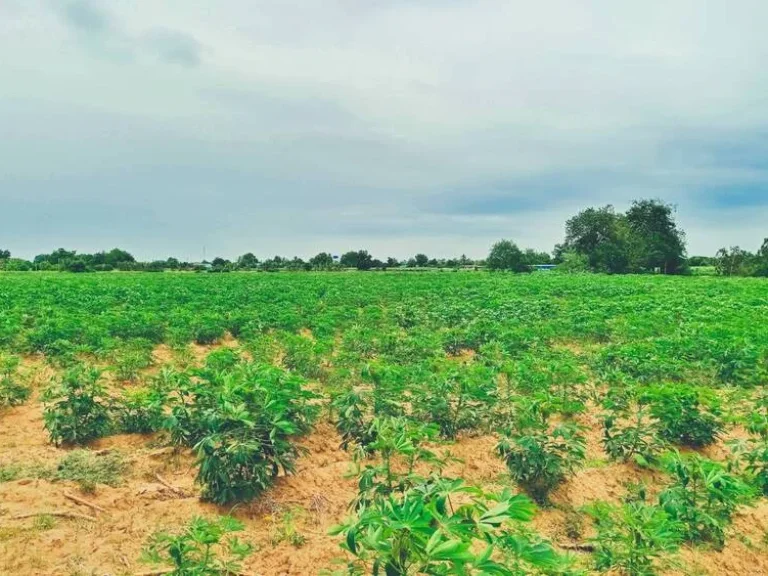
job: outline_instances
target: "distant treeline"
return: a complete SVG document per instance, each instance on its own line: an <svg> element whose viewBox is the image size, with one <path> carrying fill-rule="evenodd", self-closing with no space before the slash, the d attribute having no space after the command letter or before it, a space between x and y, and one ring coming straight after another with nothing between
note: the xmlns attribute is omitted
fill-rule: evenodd
<svg viewBox="0 0 768 576"><path fill-rule="evenodd" d="M715 256L686 256L685 232L679 228L674 218L675 207L659 200L636 200L625 213L616 212L611 205L583 210L565 222L565 241L555 246L552 253L523 250L510 240L502 240L493 245L486 259L474 260L464 255L456 258L436 259L421 253L403 261L393 257L382 260L375 258L366 250L353 250L338 256L322 252L307 260L277 256L262 261L249 251L233 261L219 257L204 262L185 262L175 258L145 262L137 261L132 254L119 248L93 254L81 254L61 248L50 253L38 255L31 261L13 257L8 250L0 250L0 271L60 271L73 272L136 271L160 272L165 270L222 272L241 271L326 271L346 269L370 270L439 268L443 269L484 268L495 271L527 272L539 265L555 264L558 270L569 272L597 272L614 274L641 273L686 274L694 267L713 267L717 274L727 276L768 276L768 237L764 240L758 251L753 253L734 247L720 249Z"/></svg>

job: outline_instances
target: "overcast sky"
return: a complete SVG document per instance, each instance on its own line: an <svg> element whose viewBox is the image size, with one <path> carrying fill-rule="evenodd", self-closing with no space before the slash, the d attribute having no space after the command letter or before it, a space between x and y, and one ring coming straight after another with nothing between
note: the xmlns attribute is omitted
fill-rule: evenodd
<svg viewBox="0 0 768 576"><path fill-rule="evenodd" d="M428 254L484 256L492 242L504 236L523 246L549 250L563 238L564 220L582 208L610 203L623 210L633 198L659 197L677 205L679 221L688 234L689 253L710 254L724 244L756 250L768 232L768 5L765 0L510 1L477 0L0 0L0 245L25 258L61 246L87 252L121 246L141 258L201 259L203 253L232 258L249 250L261 257L277 254L307 256L367 247L376 257Z"/></svg>

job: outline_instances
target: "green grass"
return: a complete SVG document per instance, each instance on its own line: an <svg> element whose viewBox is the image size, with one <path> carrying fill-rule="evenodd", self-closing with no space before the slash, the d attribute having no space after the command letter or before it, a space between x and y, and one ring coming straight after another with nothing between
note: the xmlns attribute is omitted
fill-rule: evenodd
<svg viewBox="0 0 768 576"><path fill-rule="evenodd" d="M128 466L123 456L115 452L99 455L87 450L74 450L65 456L59 463L53 478L56 480L75 481L83 492L93 492L99 484L115 487L121 483L124 474L127 470Z"/></svg>

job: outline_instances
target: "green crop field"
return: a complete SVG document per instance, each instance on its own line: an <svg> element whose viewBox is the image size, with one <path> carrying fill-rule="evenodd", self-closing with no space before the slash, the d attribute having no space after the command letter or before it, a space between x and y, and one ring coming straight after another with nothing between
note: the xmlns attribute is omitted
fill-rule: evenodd
<svg viewBox="0 0 768 576"><path fill-rule="evenodd" d="M426 273L34 274L0 273L0 572L11 574L132 574L154 569L174 574L548 574L619 573L768 574L768 283L764 278L536 273L523 275L435 271Z"/></svg>

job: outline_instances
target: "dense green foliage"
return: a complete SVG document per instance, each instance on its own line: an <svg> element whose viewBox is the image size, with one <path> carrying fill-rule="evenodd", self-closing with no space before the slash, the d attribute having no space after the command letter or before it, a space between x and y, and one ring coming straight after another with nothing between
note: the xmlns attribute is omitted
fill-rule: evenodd
<svg viewBox="0 0 768 576"><path fill-rule="evenodd" d="M59 381L44 391L43 398L45 403L44 414L45 427L49 434L51 441L56 444L83 444L106 435L112 428L111 401L101 380L101 372L95 368L79 365L66 371Z"/></svg>
<svg viewBox="0 0 768 576"><path fill-rule="evenodd" d="M567 221L565 242L556 248L556 257L571 252L585 256L592 271L617 273L658 271L665 274L680 273L685 263L685 234L678 228L673 216L674 207L657 200L639 200L634 202L626 213L617 213L611 205L600 208L588 208Z"/></svg>
<svg viewBox="0 0 768 576"><path fill-rule="evenodd" d="M636 500L614 507L593 510L597 567L632 574L652 574L680 541L723 546L731 516L757 494L768 492L768 401L758 392L768 376L768 292L764 279L670 276L526 275L437 272L430 274L232 274L0 275L0 377L24 384L29 366L16 367L16 357L40 353L59 373L50 386L41 387L46 429L55 444L85 444L110 433L159 433L151 439L195 451L201 497L225 507L261 496L281 474L291 473L302 451L301 438L320 417L334 425L356 465L357 495L350 504L351 519L341 528L352 573L409 574L428 569L435 573L562 574L561 560L548 544L520 527L532 504L504 488L527 491L534 500L559 506L580 467L595 467L593 453L586 457L585 421L604 434L600 464L652 468L662 493L654 503ZM498 475L499 490L478 490L443 474L455 461L448 453L454 440L492 433L508 471ZM724 437L735 423L743 424L750 436L735 447L733 460L719 465L696 457L665 458L670 445L696 450ZM197 546L182 535L164 541L161 556L176 546ZM590 451L601 448L591 435ZM10 467L5 476L19 477Z"/></svg>
<svg viewBox="0 0 768 576"><path fill-rule="evenodd" d="M182 530L178 533L160 532L153 535L144 551L144 561L156 565L169 565L173 568L161 573L173 576L233 576L240 574L241 563L252 551L252 546L242 542L232 534L243 530L243 524L231 517L223 517L215 519L196 517Z"/></svg>

